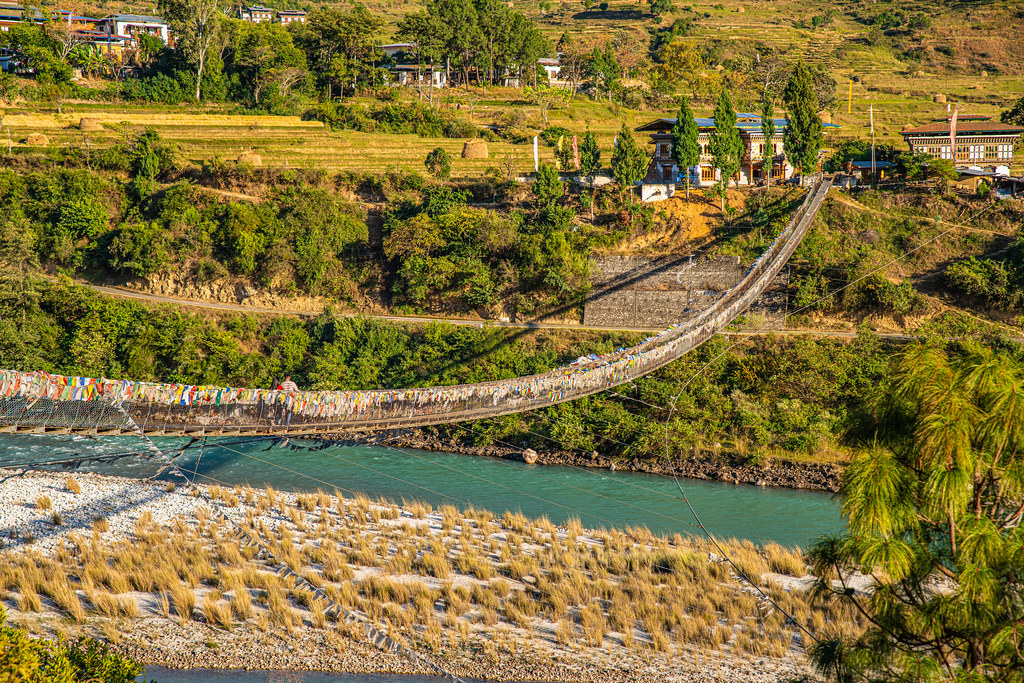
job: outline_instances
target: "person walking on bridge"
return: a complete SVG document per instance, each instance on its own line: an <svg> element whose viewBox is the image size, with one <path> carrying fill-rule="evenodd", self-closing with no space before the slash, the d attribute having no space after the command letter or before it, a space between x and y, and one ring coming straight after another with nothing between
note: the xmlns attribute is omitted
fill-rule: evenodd
<svg viewBox="0 0 1024 683"><path fill-rule="evenodd" d="M291 376L286 374L282 382L277 385L276 389L280 391L298 391L298 387L296 383L291 380ZM293 410L285 404L281 407L285 414L285 426L290 427ZM280 424L280 416L277 420L277 424Z"/></svg>

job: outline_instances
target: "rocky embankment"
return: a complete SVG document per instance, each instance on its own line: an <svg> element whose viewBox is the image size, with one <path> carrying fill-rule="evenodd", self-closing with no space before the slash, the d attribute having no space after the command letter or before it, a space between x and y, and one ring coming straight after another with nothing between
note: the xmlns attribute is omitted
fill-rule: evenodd
<svg viewBox="0 0 1024 683"><path fill-rule="evenodd" d="M741 484L838 492L841 482L842 466L830 463L803 463L773 459L759 465L740 462L735 458L722 454L716 456L712 454L673 462L667 462L634 458L626 460L613 459L601 455L595 451L587 454L555 449L537 450L500 445L478 446L467 444L457 439L435 437L417 430L386 438L389 445L432 451L454 452L469 455L521 460L531 463L641 472L667 476L673 475L695 479L721 481Z"/></svg>

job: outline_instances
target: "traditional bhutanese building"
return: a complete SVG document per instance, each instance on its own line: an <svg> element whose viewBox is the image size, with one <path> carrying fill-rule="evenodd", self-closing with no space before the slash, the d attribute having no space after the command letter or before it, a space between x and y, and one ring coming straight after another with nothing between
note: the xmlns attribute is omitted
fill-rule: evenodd
<svg viewBox="0 0 1024 683"><path fill-rule="evenodd" d="M238 8L238 15L240 20L252 23L270 23L273 19L273 10L261 5L255 5L251 6L242 6Z"/></svg>
<svg viewBox="0 0 1024 683"><path fill-rule="evenodd" d="M1023 127L994 122L985 117L975 117L959 116L955 133L956 154L954 159L951 148L950 121L945 119L938 120L920 127L905 129L901 133L912 151L922 153L934 158L949 159L959 166L974 166L982 164L1009 165L1013 160L1015 143L1024 131Z"/></svg>
<svg viewBox="0 0 1024 683"><path fill-rule="evenodd" d="M301 10L279 10L277 13L276 22L287 26L292 23L305 23L307 16L306 12Z"/></svg>
<svg viewBox="0 0 1024 683"><path fill-rule="evenodd" d="M756 184L769 176L774 182L792 178L795 169L786 161L783 149L783 132L789 122L785 119L775 119L776 132L771 140L767 140L761 130L761 116L750 113L737 113L737 124L744 147L740 168L731 180L738 185ZM677 185L685 183L686 178L672 157L672 130L676 123L676 118L661 118L637 128L637 132L649 132L654 146L654 154L646 176L642 181L641 196L644 201L659 201L672 196ZM698 126L699 164L687 170L692 187L711 186L720 180L720 171L715 167L710 148L710 136L715 127L715 118L695 118ZM826 130L838 127L832 124L823 124Z"/></svg>

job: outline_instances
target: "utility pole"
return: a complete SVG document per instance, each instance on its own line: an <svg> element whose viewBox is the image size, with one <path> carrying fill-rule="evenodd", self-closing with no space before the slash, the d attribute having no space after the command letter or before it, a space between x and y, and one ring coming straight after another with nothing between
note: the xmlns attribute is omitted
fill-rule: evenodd
<svg viewBox="0 0 1024 683"><path fill-rule="evenodd" d="M873 188L877 186L876 167L875 140L875 134L873 122L873 103L870 109L871 146L871 180Z"/></svg>

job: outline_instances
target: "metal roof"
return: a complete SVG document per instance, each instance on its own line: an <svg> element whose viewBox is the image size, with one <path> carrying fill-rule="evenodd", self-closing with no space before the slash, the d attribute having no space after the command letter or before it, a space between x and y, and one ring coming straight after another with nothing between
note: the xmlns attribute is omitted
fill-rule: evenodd
<svg viewBox="0 0 1024 683"><path fill-rule="evenodd" d="M1024 127L1010 125L997 122L973 120L965 122L960 120L957 125L956 134L986 133L1005 134L1015 134L1024 133ZM902 131L900 135L907 136L949 134L951 124L947 121L940 121Z"/></svg>
<svg viewBox="0 0 1024 683"><path fill-rule="evenodd" d="M155 16L128 14L116 14L105 18L105 20L111 19L119 22L142 23L150 23L165 24L164 19Z"/></svg>
<svg viewBox="0 0 1024 683"><path fill-rule="evenodd" d="M758 114L746 113L738 113L736 127L752 133L760 133L761 118ZM634 129L639 132L647 132L671 129L676 123L677 118L660 118ZM698 128L709 129L715 128L715 121L713 117L695 117ZM776 130L781 132L788 124L788 119L774 118ZM839 128L836 124L824 123L823 128Z"/></svg>
<svg viewBox="0 0 1024 683"><path fill-rule="evenodd" d="M851 161L852 168L862 169L869 169L873 166L871 161ZM884 161L875 161L875 168L889 168L894 166L894 162Z"/></svg>

